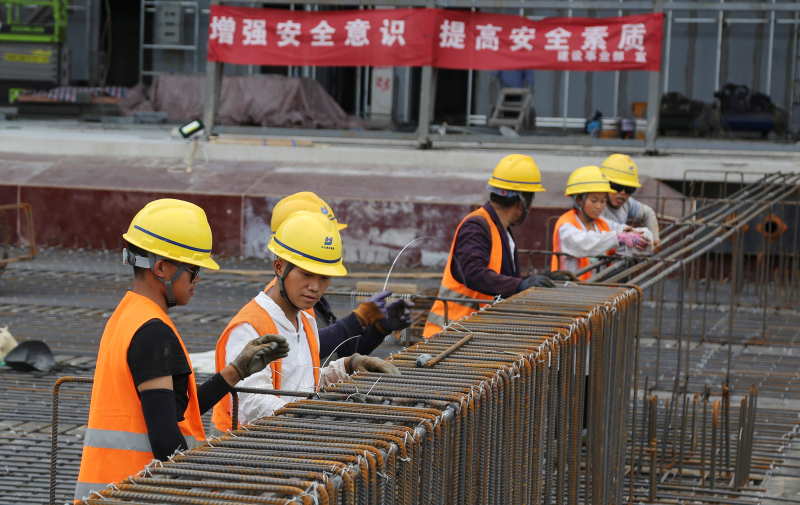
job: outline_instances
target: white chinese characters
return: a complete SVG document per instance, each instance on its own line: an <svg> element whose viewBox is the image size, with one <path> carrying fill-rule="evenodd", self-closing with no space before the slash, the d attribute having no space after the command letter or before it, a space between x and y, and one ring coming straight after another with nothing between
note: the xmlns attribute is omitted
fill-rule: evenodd
<svg viewBox="0 0 800 505"><path fill-rule="evenodd" d="M336 30L329 25L326 20L322 20L316 27L311 29L312 39L311 46L333 46L332 35Z"/></svg>
<svg viewBox="0 0 800 505"><path fill-rule="evenodd" d="M383 19L383 25L379 30L382 34L381 44L385 46L392 46L396 42L401 46L405 45L404 33L405 31L405 20L393 20Z"/></svg>
<svg viewBox="0 0 800 505"><path fill-rule="evenodd" d="M242 44L246 46L251 45L258 45L267 46L267 41L266 20L260 19L243 19L243 25L242 34L244 37Z"/></svg>
<svg viewBox="0 0 800 505"><path fill-rule="evenodd" d="M290 45L297 47L301 44L296 38L301 32L301 24L289 20L285 22L277 24L276 34L281 37L277 44L279 47L284 47Z"/></svg>
<svg viewBox="0 0 800 505"><path fill-rule="evenodd" d="M499 47L499 39L497 33L503 30L502 28L489 24L487 25L479 25L476 27L479 33L479 34L476 38L476 44L475 46L476 50L487 50L498 51Z"/></svg>
<svg viewBox="0 0 800 505"><path fill-rule="evenodd" d="M647 63L646 55L647 56L644 45L644 38L646 34L646 28L643 22L635 24L624 24L622 27L622 33L618 47L619 51L614 51L614 61L624 61L625 52L632 49L635 50L635 61L638 63ZM620 56L618 60L618 52Z"/></svg>
<svg viewBox="0 0 800 505"><path fill-rule="evenodd" d="M236 26L236 22L232 17L222 16L223 17L214 16L210 24L212 32L209 39L218 39L219 44L225 44L232 45L233 43Z"/></svg>
<svg viewBox="0 0 800 505"><path fill-rule="evenodd" d="M521 49L525 49L529 51L533 49L533 45L529 42L535 38L535 29L524 26L523 27L512 29L509 37L514 44L510 47L511 51L517 51Z"/></svg>
<svg viewBox="0 0 800 505"><path fill-rule="evenodd" d="M545 38L547 39L547 43L544 50L569 51L568 39L573 35L571 33L563 28L559 27L545 34Z"/></svg>
<svg viewBox="0 0 800 505"><path fill-rule="evenodd" d="M345 41L345 45L356 47L361 47L369 44L369 41L367 37L367 33L370 28L370 22L365 20L358 19L346 22L345 29L347 32L347 38Z"/></svg>
<svg viewBox="0 0 800 505"><path fill-rule="evenodd" d="M440 35L440 47L446 48L465 49L465 22L445 20L440 27L441 30Z"/></svg>

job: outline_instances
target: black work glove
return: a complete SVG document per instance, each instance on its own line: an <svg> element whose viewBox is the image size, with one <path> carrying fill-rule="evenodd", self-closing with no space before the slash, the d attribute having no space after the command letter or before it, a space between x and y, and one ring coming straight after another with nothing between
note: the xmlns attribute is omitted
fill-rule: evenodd
<svg viewBox="0 0 800 505"><path fill-rule="evenodd" d="M229 364L237 370L242 380L243 379L266 368L272 361L284 358L288 356L289 346L284 336L272 334L268 334L259 338L250 340L239 355Z"/></svg>
<svg viewBox="0 0 800 505"><path fill-rule="evenodd" d="M520 284L518 290L520 292L528 289L532 287L537 287L552 288L556 287L555 283L549 278L545 275L533 275L524 279Z"/></svg>
<svg viewBox="0 0 800 505"><path fill-rule="evenodd" d="M414 306L414 303L407 299L401 298L386 306L384 318L376 324L377 329L383 333L388 334L394 331L399 331L409 327L412 323L411 316L411 310Z"/></svg>
<svg viewBox="0 0 800 505"><path fill-rule="evenodd" d="M358 353L355 353L350 356L346 362L346 368L349 374L357 371L379 373L393 375L401 375L400 370L389 362L376 358L362 355Z"/></svg>

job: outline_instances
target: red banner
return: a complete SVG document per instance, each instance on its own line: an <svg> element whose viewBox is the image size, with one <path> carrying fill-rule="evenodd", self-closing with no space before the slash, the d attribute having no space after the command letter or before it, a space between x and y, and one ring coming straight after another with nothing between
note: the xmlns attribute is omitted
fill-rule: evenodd
<svg viewBox="0 0 800 505"><path fill-rule="evenodd" d="M316 11L296 11L211 5L208 60L247 65L370 66L431 66L456 69L498 70L535 69L588 71L638 70L657 71L660 67L663 27L663 14L654 14L606 18L550 18L533 22L526 17L459 10L427 9L391 9Z"/></svg>

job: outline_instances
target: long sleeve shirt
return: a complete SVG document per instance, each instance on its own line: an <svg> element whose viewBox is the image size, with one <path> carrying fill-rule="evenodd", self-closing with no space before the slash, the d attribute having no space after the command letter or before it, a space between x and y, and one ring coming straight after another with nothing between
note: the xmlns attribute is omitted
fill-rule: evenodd
<svg viewBox="0 0 800 505"><path fill-rule="evenodd" d="M653 250L652 241L652 234L645 228L636 228L635 231L641 231L646 238L651 241L651 245L644 251L638 251L627 248L622 251L616 234L625 230L626 225L613 221L607 221L609 232L600 231L595 223L591 223L591 229L587 230L582 221L578 220L579 228L570 223L564 223L559 229L560 251L571 256L560 256L560 269L574 272L579 269L578 258L590 258L590 262L594 262L597 257L612 249L618 249L617 254L636 256L646 256L651 254Z"/></svg>
<svg viewBox="0 0 800 505"><path fill-rule="evenodd" d="M503 250L501 269L498 274L488 268L492 247L491 229L485 219L476 216L468 219L462 224L456 236L453 257L451 264L451 274L455 280L478 292L493 296L500 295L507 298L517 293L522 279L518 267L518 254L510 227L505 229L491 204L487 202L482 207L488 212L499 232Z"/></svg>
<svg viewBox="0 0 800 505"><path fill-rule="evenodd" d="M313 393L315 387L311 352L302 321L303 314L307 318L315 334L311 337L317 339L318 332L315 319L306 313L297 315L297 330L287 318L283 311L269 296L262 292L254 298L258 305L268 312L276 326L280 335L285 337L290 347L289 355L282 359L281 380L281 389ZM239 397L239 418L243 423L271 415L287 403L299 400L303 397L282 397L267 395L241 393ZM248 342L260 336L250 323L242 323L230 332L226 348L226 365L238 356ZM329 364L320 370L320 386L326 386L346 378L345 357ZM271 366L262 371L254 374L238 383L237 387L274 389Z"/></svg>
<svg viewBox="0 0 800 505"><path fill-rule="evenodd" d="M631 197L618 209L614 209L608 204L601 215L606 221L623 224L627 223L628 219L636 220L644 225L651 233L654 240L660 240L658 220L655 211L649 206L641 203Z"/></svg>

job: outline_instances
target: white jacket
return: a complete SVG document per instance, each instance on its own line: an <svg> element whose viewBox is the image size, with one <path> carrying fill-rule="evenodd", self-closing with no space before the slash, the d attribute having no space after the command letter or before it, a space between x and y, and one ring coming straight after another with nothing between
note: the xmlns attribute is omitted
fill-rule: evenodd
<svg viewBox="0 0 800 505"><path fill-rule="evenodd" d="M262 291L254 299L259 306L268 312L276 326L280 335L285 337L290 347L289 355L282 359L281 378L281 390L314 392L313 362L309 345L302 321L302 317L306 317L313 329L318 349L320 344L315 320L310 314L303 312L298 314L297 324L298 332L287 318L282 309ZM289 402L299 401L303 397L283 397L268 395L239 393L239 420L243 423L262 417L269 416ZM261 337L249 323L243 323L231 330L225 350L226 354L225 359L226 365L238 356L249 341ZM345 357L331 363L320 371L320 386L326 386L347 378L344 365ZM268 367L262 371L254 374L238 383L237 387L274 389L272 381L272 369Z"/></svg>

